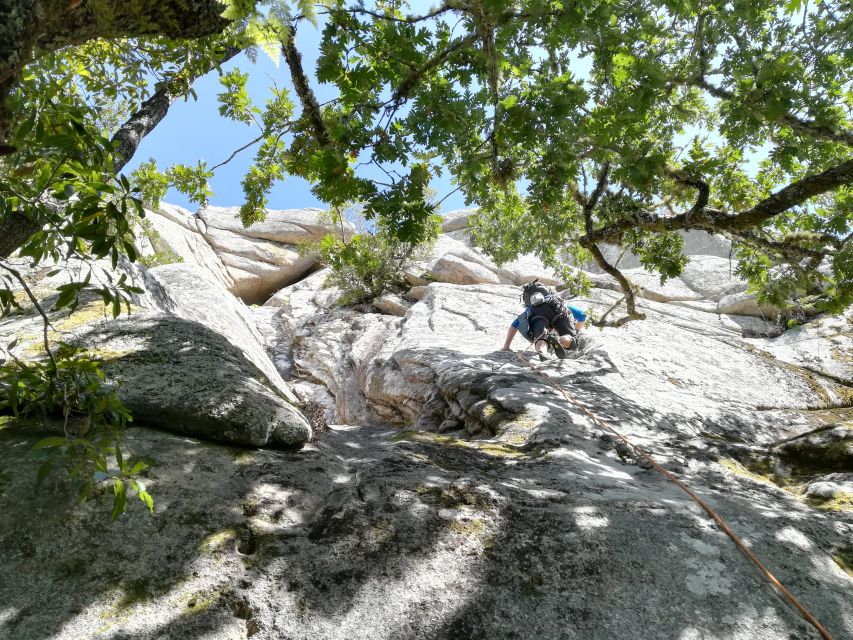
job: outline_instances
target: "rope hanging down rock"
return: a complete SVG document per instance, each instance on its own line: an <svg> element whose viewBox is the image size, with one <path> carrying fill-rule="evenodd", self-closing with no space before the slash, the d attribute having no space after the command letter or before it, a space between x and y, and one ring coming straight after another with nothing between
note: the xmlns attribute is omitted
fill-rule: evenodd
<svg viewBox="0 0 853 640"><path fill-rule="evenodd" d="M635 445L585 406L570 396L561 385L537 369L522 353L516 353L517 359L528 367L548 385L558 391L570 403L588 415L593 422L614 435L631 448L637 455L645 460L656 470L681 489L709 515L734 543L737 547L748 559L752 561L769 582L779 591L820 634L824 640L834 640L829 633L806 607L800 603L796 598L764 565L760 560L740 539L723 519L704 501L683 483L639 447Z"/></svg>

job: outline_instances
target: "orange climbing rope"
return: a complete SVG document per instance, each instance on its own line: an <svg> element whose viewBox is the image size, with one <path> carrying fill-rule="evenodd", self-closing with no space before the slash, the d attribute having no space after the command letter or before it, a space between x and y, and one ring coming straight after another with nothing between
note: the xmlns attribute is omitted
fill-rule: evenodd
<svg viewBox="0 0 853 640"><path fill-rule="evenodd" d="M760 560L739 538L723 519L705 502L683 483L639 447L635 445L585 406L571 397L560 384L536 369L529 360L525 359L523 353L516 353L517 358L531 369L535 374L543 379L545 383L559 391L568 402L582 410L597 424L617 437L630 447L638 455L650 463L652 467L680 488L698 504L719 526L730 538L741 552L754 563L771 584L779 590L783 595L820 634L826 640L833 640L831 635L809 611L782 584L764 565Z"/></svg>

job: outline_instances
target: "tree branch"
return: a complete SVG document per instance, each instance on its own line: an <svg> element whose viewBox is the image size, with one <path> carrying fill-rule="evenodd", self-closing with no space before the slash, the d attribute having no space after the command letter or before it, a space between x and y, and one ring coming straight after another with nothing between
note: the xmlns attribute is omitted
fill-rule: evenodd
<svg viewBox="0 0 853 640"><path fill-rule="evenodd" d="M367 15L379 20L412 24L434 18L446 12L460 9L461 8L450 3L446 3L425 14L399 17L381 13L369 10L363 7L343 9L345 11L355 14Z"/></svg>
<svg viewBox="0 0 853 640"><path fill-rule="evenodd" d="M740 231L735 233L729 232L722 233L734 242L739 241L765 251L777 254L792 262L796 262L805 259L815 259L822 260L825 255L823 251L803 246L795 242L790 238L784 238L777 240L765 238L756 233L748 231Z"/></svg>
<svg viewBox="0 0 853 640"><path fill-rule="evenodd" d="M813 138L832 140L853 147L853 131L838 129L800 118L792 114L786 113L774 118L770 118L759 112L759 115L770 121L775 121L784 124L794 130ZM726 100L732 100L737 97L734 93L711 84L701 78L692 80L686 83L703 89L715 97Z"/></svg>
<svg viewBox="0 0 853 640"><path fill-rule="evenodd" d="M0 2L0 153L10 151L5 144L12 125L7 99L15 84L17 75L32 58L37 50L52 51L98 38L109 39L158 35L174 38L197 38L222 32L229 23L221 16L226 6L219 0L106 0L74 2L67 0L25 0L17 2Z"/></svg>
<svg viewBox="0 0 853 640"><path fill-rule="evenodd" d="M53 367L53 376L58 372L58 367L53 353L50 347L48 329L53 327L47 315L19 271L10 266L0 262L0 267L12 274L16 278L34 307L42 318L43 324L43 345Z"/></svg>
<svg viewBox="0 0 853 640"><path fill-rule="evenodd" d="M186 87L200 76L210 71L213 67L211 66L187 80L173 81L164 85L144 102L136 112L116 131L111 140L114 147L113 160L113 174L119 173L134 155L143 138L151 132L165 117L172 103L186 92ZM42 224L27 217L23 212L18 211L0 219L0 259L5 259L21 246L35 233L42 228ZM242 51L236 47L228 47L217 63L221 64L226 62Z"/></svg>
<svg viewBox="0 0 853 640"><path fill-rule="evenodd" d="M580 244L590 251L599 267L607 273L616 279L625 294L624 298L626 303L627 315L614 323L606 325L609 326L621 326L632 320L640 320L645 319L646 315L636 310L635 301L635 292L633 284L615 267L608 262L597 245L593 243L588 243L581 239Z"/></svg>
<svg viewBox="0 0 853 640"><path fill-rule="evenodd" d="M282 52L290 71L293 86L303 108L303 114L307 119L320 146L324 147L329 144L331 139L322 117L320 107L303 68L301 55L296 46L295 40L296 32L295 28L291 27L288 37L282 47Z"/></svg>
<svg viewBox="0 0 853 640"><path fill-rule="evenodd" d="M444 49L436 53L411 74L400 83L393 93L390 102L392 104L399 105L408 98L410 93L418 84L427 72L439 66L454 52L466 46L475 42L478 38L478 34L475 32L453 41Z"/></svg>
<svg viewBox="0 0 853 640"><path fill-rule="evenodd" d="M611 170L611 166L609 162L605 162L602 168L597 182L596 187L590 197L584 205L584 211L587 225L586 229L588 234L592 229L591 213L597 205L607 186Z"/></svg>
<svg viewBox="0 0 853 640"><path fill-rule="evenodd" d="M132 158L141 142L165 117L172 103L178 98L186 94L187 88L199 77L214 69L212 65L193 76L180 81L174 80L166 84L148 98L132 116L116 131L111 140L114 147L114 173L118 174L126 164ZM241 48L232 46L227 48L217 63L221 65L230 60L241 52Z"/></svg>
<svg viewBox="0 0 853 640"><path fill-rule="evenodd" d="M648 213L640 213L634 217L621 220L586 234L581 240L592 243L609 242L618 244L623 232L635 228L658 232L685 229L699 229L711 232L729 231L736 232L748 229L764 222L775 216L803 203L815 196L835 189L853 182L853 158L840 165L806 177L783 188L744 212L731 215L706 206L700 209L695 206L685 213L670 217L663 217Z"/></svg>
<svg viewBox="0 0 853 640"><path fill-rule="evenodd" d="M0 259L6 259L21 246L35 233L41 229L42 225L35 222L19 211L15 211L9 215L0 219Z"/></svg>

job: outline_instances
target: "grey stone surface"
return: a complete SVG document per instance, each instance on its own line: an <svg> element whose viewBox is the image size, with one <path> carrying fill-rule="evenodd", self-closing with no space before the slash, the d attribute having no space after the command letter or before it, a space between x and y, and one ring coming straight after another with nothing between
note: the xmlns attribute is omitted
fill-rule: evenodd
<svg viewBox="0 0 853 640"><path fill-rule="evenodd" d="M398 295L394 294L386 293L373 302L373 306L380 312L389 315L403 317L410 307L409 303Z"/></svg>
<svg viewBox="0 0 853 640"><path fill-rule="evenodd" d="M722 314L728 314L760 317L770 319L776 318L779 314L779 309L772 305L762 304L758 303L754 294L742 292L725 295L719 300L718 307L718 312Z"/></svg>
<svg viewBox="0 0 853 640"><path fill-rule="evenodd" d="M276 442L278 411L289 407L270 380L284 373L300 400L324 406L327 420L356 426L336 426L296 452L232 449L141 427L128 432L126 454L153 462L145 480L157 503L152 517L138 504L114 525L107 524L109 496L74 508L61 480L53 476L33 499L35 462L26 453L38 437L0 422L0 640L191 638L419 639L518 638L608 640L613 638L763 640L818 638L816 632L784 602L699 507L587 413L588 409L640 446L706 500L837 638L853 636L853 581L840 565L851 554L850 475L850 316L818 319L779 336L745 339L775 326L753 316L719 314L716 299L729 285L717 278L720 260L696 260L716 274L693 273L676 284L690 299L665 302L639 299L648 320L613 329L583 331L581 349L565 360L531 361L520 336L512 353L497 351L520 307L516 273L491 263L461 239L444 237L431 260L412 268L421 274L446 255L484 269L498 284L422 284L404 318L337 307L338 290L324 287L324 271L278 291L263 308L247 309L187 265L154 269L150 277L164 290L155 309L119 323L83 323L73 330L115 356L111 376L124 375L120 363L136 357L141 396L150 388L209 381L194 397L211 398L224 389L227 402L202 405L223 426L230 415L249 416L251 444ZM572 303L600 315L622 296L602 288ZM143 409L144 420L172 429L182 418ZM31 329L32 317L0 322L0 336ZM282 399L246 406L255 391ZM170 403L189 410L190 401L176 396ZM225 341L221 334L237 329L241 337ZM794 482L774 484L777 472Z"/></svg>
<svg viewBox="0 0 853 640"><path fill-rule="evenodd" d="M817 318L787 331L774 340L758 339L751 343L765 351L780 362L807 368L849 382L853 382L853 307L842 314Z"/></svg>
<svg viewBox="0 0 853 640"><path fill-rule="evenodd" d="M470 215L476 212L476 209L461 209L447 212L442 214L443 219L441 229L445 233L463 230L467 227Z"/></svg>
<svg viewBox="0 0 853 640"><path fill-rule="evenodd" d="M117 385L118 395L138 422L207 439L251 446L300 446L312 436L306 419L265 378L246 358L242 351L220 334L196 322L165 314L142 312L129 317L93 323L79 332L76 342L102 355L108 383Z"/></svg>
<svg viewBox="0 0 853 640"><path fill-rule="evenodd" d="M209 271L189 264L174 264L147 270L136 266L139 283L146 286L148 292L139 298L130 315L113 320L100 300L88 302L72 313L63 311L51 314L53 328L49 339L88 346L103 360L114 381L123 380L119 394L137 417L161 427L240 444L294 446L307 440L311 433L306 421L292 405L299 403L270 360L249 308L221 287ZM30 307L25 313L0 320L0 345L17 340L13 353L23 359L42 356L42 321ZM35 288L49 311L58 277L69 278L75 274L63 271Z"/></svg>
<svg viewBox="0 0 853 640"><path fill-rule="evenodd" d="M815 631L776 595L766 581L685 494L653 472L620 461L578 420L562 425L568 442L504 451L486 441L467 441L371 428L336 428L298 453L235 450L141 428L127 434L127 455L155 462L144 481L157 500L153 517L136 504L115 524L108 523L108 497L78 506L51 477L47 495L32 497L35 463L25 453L35 439L10 430L0 431L0 466L5 474L0 500L0 637L10 640L235 638L329 640L523 638L582 640L701 638L763 640L818 638ZM849 541L849 525L835 523L785 494L730 475L712 462L693 461L680 474L728 520L838 639L851 635L850 578L831 560L833 550Z"/></svg>
<svg viewBox="0 0 853 640"><path fill-rule="evenodd" d="M454 255L447 254L438 258L431 268L430 272L434 279L440 282L456 284L496 284L500 283L500 277L487 267Z"/></svg>
<svg viewBox="0 0 853 640"><path fill-rule="evenodd" d="M206 270L196 266L176 264L157 267L149 271L150 275L166 293L170 302L167 311L180 317L198 322L224 336L242 351L244 356L267 378L267 382L286 398L295 402L295 397L281 378L264 347L264 339L258 330L252 312L239 300L217 285Z"/></svg>

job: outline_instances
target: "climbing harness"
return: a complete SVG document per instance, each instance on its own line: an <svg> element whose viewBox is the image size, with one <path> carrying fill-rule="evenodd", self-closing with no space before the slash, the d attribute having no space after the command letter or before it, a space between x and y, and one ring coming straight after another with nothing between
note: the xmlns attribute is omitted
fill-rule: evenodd
<svg viewBox="0 0 853 640"><path fill-rule="evenodd" d="M799 612L820 634L824 640L833 640L831 635L803 605L782 584L763 564L759 559L740 539L722 518L703 500L638 446L633 444L624 436L582 404L570 396L560 384L537 369L522 353L516 353L517 359L528 367L547 384L559 392L566 400L589 416L592 421L618 438L634 451L637 455L645 460L657 471L681 489L701 507L717 524L747 558L753 562L765 577Z"/></svg>

